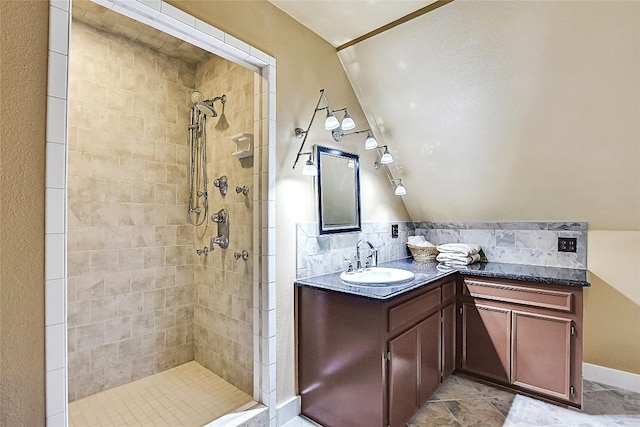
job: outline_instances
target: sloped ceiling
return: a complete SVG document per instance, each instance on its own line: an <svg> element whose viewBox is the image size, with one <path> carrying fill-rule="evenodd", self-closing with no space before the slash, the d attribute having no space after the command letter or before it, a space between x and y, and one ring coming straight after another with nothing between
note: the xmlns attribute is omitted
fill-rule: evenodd
<svg viewBox="0 0 640 427"><path fill-rule="evenodd" d="M394 174L403 178L409 193L403 198L412 220L468 221L525 220L588 220L593 227L636 229L640 226L640 30L639 2L454 2L339 52L365 114L381 141L388 144L402 169Z"/></svg>
<svg viewBox="0 0 640 427"><path fill-rule="evenodd" d="M337 1L325 0L294 1L287 0L268 0L273 4L323 38L336 47L353 40L367 33L405 16L419 9L435 2L436 0L344 0Z"/></svg>
<svg viewBox="0 0 640 427"><path fill-rule="evenodd" d="M380 143L388 144L395 159L391 172L402 179L409 193L402 198L413 221L587 220L591 229L640 229L640 9L640 2L507 2L458 0L338 52L365 114ZM337 37L331 42L337 44L356 34L346 34L335 25ZM335 24L333 12L322 14L324 21ZM304 7L310 2L292 2Z"/></svg>

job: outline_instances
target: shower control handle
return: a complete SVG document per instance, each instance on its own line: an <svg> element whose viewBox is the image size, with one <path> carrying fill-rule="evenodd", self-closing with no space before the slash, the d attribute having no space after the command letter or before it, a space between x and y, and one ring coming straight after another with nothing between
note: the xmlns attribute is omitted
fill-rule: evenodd
<svg viewBox="0 0 640 427"><path fill-rule="evenodd" d="M213 183L215 187L219 188L219 190L222 196L226 196L228 189L228 178L225 174L219 178L215 179Z"/></svg>
<svg viewBox="0 0 640 427"><path fill-rule="evenodd" d="M245 261L247 261L249 257L249 255L248 251L244 250L243 249L242 253L235 252L234 255L233 254L235 260L237 260L241 258Z"/></svg>
<svg viewBox="0 0 640 427"><path fill-rule="evenodd" d="M222 209L218 212L213 214L212 217L212 221L216 223L226 223L227 221L228 216L228 212L226 209Z"/></svg>
<svg viewBox="0 0 640 427"><path fill-rule="evenodd" d="M210 249L205 246L203 249L197 249L196 252L198 256L203 256L201 255L208 256ZM213 250L212 248L211 250Z"/></svg>
<svg viewBox="0 0 640 427"><path fill-rule="evenodd" d="M243 195L247 196L249 192L249 189L247 185L242 186L244 187L236 186L235 192L238 194L242 193Z"/></svg>
<svg viewBox="0 0 640 427"><path fill-rule="evenodd" d="M229 239L226 237L222 236L219 236L211 238L210 245L211 250L214 250L211 248L214 248L214 244L218 244L222 249L224 249L228 248L229 244Z"/></svg>

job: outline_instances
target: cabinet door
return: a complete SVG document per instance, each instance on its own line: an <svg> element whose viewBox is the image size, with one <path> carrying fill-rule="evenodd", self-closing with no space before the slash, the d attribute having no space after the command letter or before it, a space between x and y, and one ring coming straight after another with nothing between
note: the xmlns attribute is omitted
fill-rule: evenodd
<svg viewBox="0 0 640 427"><path fill-rule="evenodd" d="M407 422L418 408L418 378L417 367L418 349L417 345L418 339L418 328L414 327L389 342L389 349L391 356L389 363L389 422L392 427L400 426Z"/></svg>
<svg viewBox="0 0 640 427"><path fill-rule="evenodd" d="M437 389L440 384L440 350L441 346L440 335L440 312L439 310L417 325L420 352L418 357L419 365L419 405L421 406Z"/></svg>
<svg viewBox="0 0 640 427"><path fill-rule="evenodd" d="M572 323L571 319L513 311L512 345L512 384L554 397L570 400L571 359L571 343L572 339L571 332Z"/></svg>
<svg viewBox="0 0 640 427"><path fill-rule="evenodd" d="M511 310L485 305L469 303L463 303L462 352L462 358L461 363L464 370L507 383L510 381L511 319Z"/></svg>
<svg viewBox="0 0 640 427"><path fill-rule="evenodd" d="M454 302L442 308L442 352L441 363L442 381L446 380L451 375L455 369L455 346L456 338L455 334L456 328L456 306Z"/></svg>

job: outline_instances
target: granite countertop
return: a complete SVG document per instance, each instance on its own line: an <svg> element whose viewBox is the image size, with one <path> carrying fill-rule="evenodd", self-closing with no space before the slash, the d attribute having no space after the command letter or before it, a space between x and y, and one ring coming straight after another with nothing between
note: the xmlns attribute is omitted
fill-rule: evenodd
<svg viewBox="0 0 640 427"><path fill-rule="evenodd" d="M388 286L360 286L343 283L340 279L341 272L308 278L296 280L295 285L340 292L377 300L388 300L414 289L430 284L448 276L452 276L459 272L463 276L496 278L538 282L553 285L576 287L590 287L587 270L526 265L520 264L490 263L478 263L462 267L451 267L435 262L420 263L414 262L412 258L405 258L380 264L379 267L399 268L415 273L415 279L411 282Z"/></svg>

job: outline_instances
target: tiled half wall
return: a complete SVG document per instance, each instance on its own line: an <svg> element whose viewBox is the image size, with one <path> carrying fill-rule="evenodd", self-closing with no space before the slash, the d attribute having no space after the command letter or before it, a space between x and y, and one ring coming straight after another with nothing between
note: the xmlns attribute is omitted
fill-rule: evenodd
<svg viewBox="0 0 640 427"><path fill-rule="evenodd" d="M474 243L481 246L489 262L521 264L586 269L587 222L467 222L394 222L363 223L361 232L319 235L317 223L297 223L297 255L296 266L297 278L311 277L345 270L345 258L354 259L356 245L359 239L369 240L378 250L378 263L410 256L406 246L407 237L414 234L421 235L434 244L458 242ZM577 253L558 252L558 237L571 237L577 239ZM399 238L391 238L391 224L399 224Z"/></svg>
<svg viewBox="0 0 640 427"><path fill-rule="evenodd" d="M427 240L435 244L457 242L475 243L481 246L489 262L510 263L557 267L586 269L587 222L471 222L467 223L453 222L414 222L415 235L424 235ZM577 239L577 253L558 252L558 237L569 237Z"/></svg>
<svg viewBox="0 0 640 427"><path fill-rule="evenodd" d="M362 223L362 232L353 232L323 235L319 235L317 223L303 223L297 224L297 251L296 278L303 278L336 272L345 269L345 257L353 261L356 254L356 245L360 239L369 240L378 251L378 264L408 256L406 245L407 237L413 233L413 227L411 222L394 221L395 222L384 222ZM398 238L391 238L391 224L398 224L399 230Z"/></svg>

